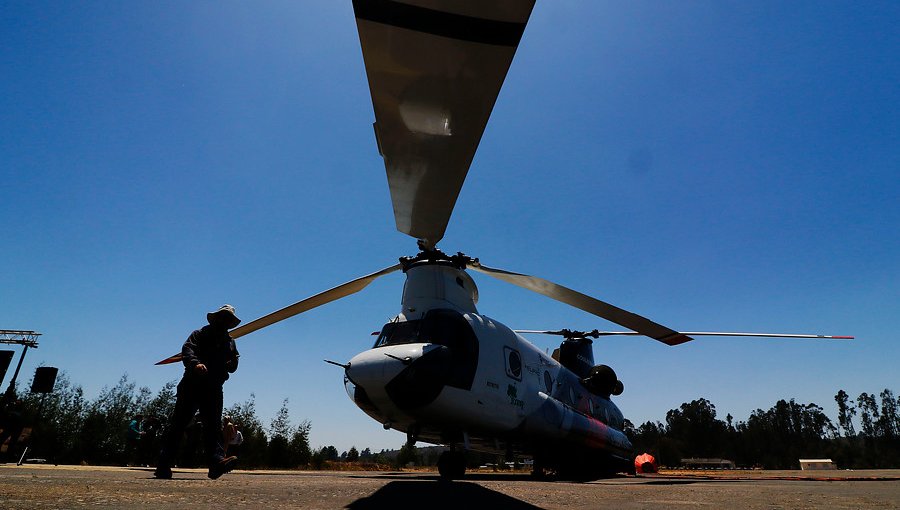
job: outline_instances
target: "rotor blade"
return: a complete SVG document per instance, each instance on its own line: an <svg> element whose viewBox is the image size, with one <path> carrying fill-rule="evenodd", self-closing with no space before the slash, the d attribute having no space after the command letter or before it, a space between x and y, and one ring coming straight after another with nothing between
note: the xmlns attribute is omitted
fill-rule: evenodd
<svg viewBox="0 0 900 510"><path fill-rule="evenodd" d="M853 339L856 337L850 336L822 335L814 334L792 334L770 333L725 332L680 332L685 335L696 336L711 336L734 337L758 337L781 338L827 339ZM597 334L601 336L626 335L634 335L638 333L627 331L601 331Z"/></svg>
<svg viewBox="0 0 900 510"><path fill-rule="evenodd" d="M378 149L384 160L398 230L422 241L425 248L432 248L441 239L533 7L535 0L505 0L497 2L460 2L456 0L402 1L391 0L352 0L376 122L374 126Z"/></svg>
<svg viewBox="0 0 900 510"><path fill-rule="evenodd" d="M854 336L820 335L816 334L796 334L762 333L729 332L680 332L680 334L691 336L755 337L786 338L821 339L855 339ZM637 336L642 334L632 331L599 331L595 330L586 334L589 336L596 337L603 336ZM522 334L540 334L563 335L563 331L535 330L514 330L514 332Z"/></svg>
<svg viewBox="0 0 900 510"><path fill-rule="evenodd" d="M561 330L512 330L516 333L521 334L540 334L557 335L561 336L565 333Z"/></svg>
<svg viewBox="0 0 900 510"><path fill-rule="evenodd" d="M235 339L285 319L360 291L377 278L401 269L401 264L396 264L376 272L345 283L305 299L238 327L230 331L231 337Z"/></svg>
<svg viewBox="0 0 900 510"><path fill-rule="evenodd" d="M475 270L504 281L538 293L580 309L649 337L653 338L668 345L673 346L692 340L690 337L638 315L563 286L541 278L487 267L476 260L469 262L468 266Z"/></svg>
<svg viewBox="0 0 900 510"><path fill-rule="evenodd" d="M229 331L230 336L235 339L280 321L322 305L350 295L360 291L377 278L401 269L401 264L396 264L374 273L352 280L283 308ZM177 354L156 363L158 365L167 364L181 361L181 355Z"/></svg>
<svg viewBox="0 0 900 510"><path fill-rule="evenodd" d="M157 365L162 365L174 363L182 361L182 353L178 353L171 356L156 363L154 364Z"/></svg>

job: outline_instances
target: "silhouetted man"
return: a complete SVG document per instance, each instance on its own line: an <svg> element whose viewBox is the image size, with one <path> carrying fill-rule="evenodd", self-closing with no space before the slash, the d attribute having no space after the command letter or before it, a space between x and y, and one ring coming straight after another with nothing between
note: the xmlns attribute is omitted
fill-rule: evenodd
<svg viewBox="0 0 900 510"><path fill-rule="evenodd" d="M186 427L198 410L203 427L204 446L208 464L208 478L215 479L232 470L237 462L237 457L225 457L221 432L222 428L223 393L222 388L224 383L237 368L239 355L234 342L227 331L240 323L232 306L227 304L215 311L207 314L208 325L192 333L182 347L182 356L185 367L185 373L177 388L177 398L174 411L164 436L162 451L154 474L156 478L167 479L172 477L171 465Z"/></svg>

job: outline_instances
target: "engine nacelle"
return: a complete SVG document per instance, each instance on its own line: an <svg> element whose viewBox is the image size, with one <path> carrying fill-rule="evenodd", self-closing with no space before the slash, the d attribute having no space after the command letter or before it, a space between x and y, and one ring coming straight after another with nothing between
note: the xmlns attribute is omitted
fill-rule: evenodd
<svg viewBox="0 0 900 510"><path fill-rule="evenodd" d="M592 368L586 377L582 379L582 383L591 393L608 398L611 395L619 396L624 390L624 384L618 379L614 370L610 367L606 365L597 365Z"/></svg>

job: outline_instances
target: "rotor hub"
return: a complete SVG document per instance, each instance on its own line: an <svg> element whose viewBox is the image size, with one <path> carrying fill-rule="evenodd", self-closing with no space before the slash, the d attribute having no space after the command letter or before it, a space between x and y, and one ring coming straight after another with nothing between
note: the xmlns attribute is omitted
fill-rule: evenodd
<svg viewBox="0 0 900 510"><path fill-rule="evenodd" d="M429 249L423 249L417 255L410 257L401 257L399 260L404 273L408 271L413 266L429 264L439 264L448 265L464 271L470 264L478 265L478 259L470 257L460 252L455 255L449 256L436 247ZM420 248L422 247L420 240Z"/></svg>

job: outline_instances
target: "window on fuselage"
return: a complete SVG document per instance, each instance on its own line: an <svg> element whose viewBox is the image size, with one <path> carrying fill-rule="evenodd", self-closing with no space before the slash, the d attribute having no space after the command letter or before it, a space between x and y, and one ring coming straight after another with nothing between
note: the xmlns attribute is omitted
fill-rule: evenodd
<svg viewBox="0 0 900 510"><path fill-rule="evenodd" d="M522 361L521 356L517 350L504 346L504 353L506 360L506 372L508 377L521 381L522 369Z"/></svg>

